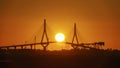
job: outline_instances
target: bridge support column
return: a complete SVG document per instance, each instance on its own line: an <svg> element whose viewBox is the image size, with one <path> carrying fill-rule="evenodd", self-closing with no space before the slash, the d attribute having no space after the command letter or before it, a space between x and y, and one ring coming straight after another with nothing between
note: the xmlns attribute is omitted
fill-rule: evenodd
<svg viewBox="0 0 120 68"><path fill-rule="evenodd" d="M31 45L30 45L30 46L31 51L33 46Z"/></svg>
<svg viewBox="0 0 120 68"><path fill-rule="evenodd" d="M15 51L16 50L16 46L14 46Z"/></svg>
<svg viewBox="0 0 120 68"><path fill-rule="evenodd" d="M76 30L76 22L74 25L74 33L71 46L74 48L72 49L78 49L78 46L76 45L74 45L74 41L76 37L76 41L78 45L79 43Z"/></svg>
<svg viewBox="0 0 120 68"><path fill-rule="evenodd" d="M23 49L23 46L21 46L21 49Z"/></svg>
<svg viewBox="0 0 120 68"><path fill-rule="evenodd" d="M7 50L9 50L9 47L7 47Z"/></svg>
<svg viewBox="0 0 120 68"><path fill-rule="evenodd" d="M43 51L46 51L47 47L48 46L43 46Z"/></svg>
<svg viewBox="0 0 120 68"><path fill-rule="evenodd" d="M35 35L34 42L34 51L36 48L36 37Z"/></svg>
<svg viewBox="0 0 120 68"><path fill-rule="evenodd" d="M43 44L41 44L43 48L44 51L48 50L46 49L49 44L49 40L47 35L46 26L46 19L44 19L44 30L42 36L41 43ZM43 42L44 37L46 37L46 42Z"/></svg>

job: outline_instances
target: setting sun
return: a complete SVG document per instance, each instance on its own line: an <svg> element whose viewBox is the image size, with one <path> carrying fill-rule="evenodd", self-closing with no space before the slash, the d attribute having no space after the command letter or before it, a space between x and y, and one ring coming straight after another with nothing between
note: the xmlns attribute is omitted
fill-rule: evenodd
<svg viewBox="0 0 120 68"><path fill-rule="evenodd" d="M55 36L55 38L57 42L61 42L64 41L65 37L64 34L60 33L57 33Z"/></svg>

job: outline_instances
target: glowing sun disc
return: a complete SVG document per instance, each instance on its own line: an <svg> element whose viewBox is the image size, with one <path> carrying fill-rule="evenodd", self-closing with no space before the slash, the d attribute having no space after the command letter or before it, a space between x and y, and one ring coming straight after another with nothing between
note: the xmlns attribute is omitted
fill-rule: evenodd
<svg viewBox="0 0 120 68"><path fill-rule="evenodd" d="M55 35L55 38L57 42L61 42L64 41L65 37L64 34L60 33L59 33Z"/></svg>

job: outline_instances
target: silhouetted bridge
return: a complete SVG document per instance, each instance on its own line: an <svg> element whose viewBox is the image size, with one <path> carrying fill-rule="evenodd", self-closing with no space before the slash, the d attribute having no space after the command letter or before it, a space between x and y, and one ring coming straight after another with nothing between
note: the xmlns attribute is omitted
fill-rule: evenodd
<svg viewBox="0 0 120 68"><path fill-rule="evenodd" d="M35 49L35 47L33 48L33 46L40 45L42 46L44 51L46 51L46 47L47 48L49 44L54 43L59 43L55 41L49 41L49 39L47 35L46 28L46 21L44 18L44 30L42 36L41 42L36 43L35 41L35 43L25 44L14 45L4 46L0 46L0 49L11 49L9 48L17 49L17 47L20 47L20 49L24 49L24 47L29 46L30 48L31 49ZM79 47L93 49L98 49L105 44L103 43L105 42L101 42L87 43L79 43L78 40L76 29L76 22L74 25L74 33L73 37L72 42L61 42L63 43L71 45L73 48L74 49L78 49ZM46 42L43 41L44 37L45 35L46 37ZM77 42L78 43L74 43L75 37Z"/></svg>

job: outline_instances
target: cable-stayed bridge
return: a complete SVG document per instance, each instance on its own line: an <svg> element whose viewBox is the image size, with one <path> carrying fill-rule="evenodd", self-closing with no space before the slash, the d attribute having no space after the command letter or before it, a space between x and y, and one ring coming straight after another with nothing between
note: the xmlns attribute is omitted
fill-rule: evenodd
<svg viewBox="0 0 120 68"><path fill-rule="evenodd" d="M20 49L24 49L24 47L29 46L31 50L32 49L35 49L35 46L40 45L42 46L44 51L46 51L48 46L49 46L49 44L55 43L59 43L55 41L49 41L48 35L46 29L46 19L44 19L44 25L42 26L44 26L41 40L40 42L36 42L36 36L35 38L35 42L33 43L29 43L25 44L27 43L23 44L12 45L4 46L0 46L0 49L11 49L9 48L17 49L17 47L20 47ZM67 44L68 44L74 49L79 49L80 47L84 48L93 49L98 49L104 45L104 42L100 42L86 43L79 43L78 39L79 39L77 35L76 26L76 22L74 25L74 32L73 37L71 42L61 42ZM44 38L46 38L46 41L44 41ZM75 40L76 42L77 43L74 42Z"/></svg>

